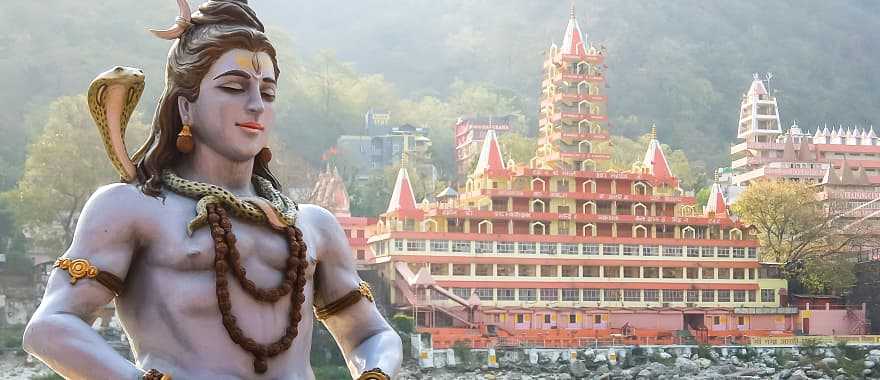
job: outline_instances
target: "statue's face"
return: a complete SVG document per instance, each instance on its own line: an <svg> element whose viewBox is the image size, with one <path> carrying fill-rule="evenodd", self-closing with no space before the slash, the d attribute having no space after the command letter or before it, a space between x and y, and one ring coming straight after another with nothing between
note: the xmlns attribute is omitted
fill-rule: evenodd
<svg viewBox="0 0 880 380"><path fill-rule="evenodd" d="M196 145L202 144L206 147L233 161L244 161L252 159L268 143L268 133L274 123L273 103L276 91L275 70L269 55L264 52L255 53L244 49L234 49L226 52L219 57L201 81L198 99L194 102L189 102L184 99L180 100L183 121L189 120L192 125L192 131Z"/></svg>

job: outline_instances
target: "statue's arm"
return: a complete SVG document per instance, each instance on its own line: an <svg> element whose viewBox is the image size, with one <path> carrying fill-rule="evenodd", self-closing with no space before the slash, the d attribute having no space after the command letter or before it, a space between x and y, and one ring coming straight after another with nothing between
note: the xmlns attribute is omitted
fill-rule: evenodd
<svg viewBox="0 0 880 380"><path fill-rule="evenodd" d="M346 359L348 367L355 379L363 372L375 368L379 368L391 377L395 376L400 367L402 359L402 344L400 338L378 311L375 304L362 297L358 302L346 308L323 321L339 345ZM321 245L317 253L319 261L317 277L318 287L316 297L320 305L336 300L358 287L360 281L347 238L334 216L327 211L315 206L307 206L310 212L315 214L313 225L320 227Z"/></svg>
<svg viewBox="0 0 880 380"><path fill-rule="evenodd" d="M90 325L93 313L113 299L114 293L93 279L79 279L74 286L67 271L56 268L51 273L43 299L26 327L23 338L24 349L44 362L50 367L67 379L137 379L144 373L113 349ZM137 247L134 218L129 215L135 212L132 206L135 196L142 196L132 185L117 184L99 188L87 202L80 216L71 245L63 257L74 259L83 258L102 271L107 271L122 279L126 276L134 251Z"/></svg>

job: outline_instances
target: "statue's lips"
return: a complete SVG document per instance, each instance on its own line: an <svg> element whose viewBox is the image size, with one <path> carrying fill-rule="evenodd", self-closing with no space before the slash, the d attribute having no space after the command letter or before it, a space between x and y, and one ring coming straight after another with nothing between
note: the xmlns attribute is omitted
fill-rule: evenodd
<svg viewBox="0 0 880 380"><path fill-rule="evenodd" d="M236 123L237 126L248 129L254 130L258 130L262 131L264 128L260 123L252 122L247 122L243 123Z"/></svg>

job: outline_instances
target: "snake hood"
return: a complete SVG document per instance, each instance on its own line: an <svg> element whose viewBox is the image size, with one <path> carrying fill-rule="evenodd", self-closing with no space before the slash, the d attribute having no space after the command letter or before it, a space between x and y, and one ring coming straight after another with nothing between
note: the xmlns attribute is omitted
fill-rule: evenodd
<svg viewBox="0 0 880 380"><path fill-rule="evenodd" d="M134 159L129 156L124 142L125 130L130 119L144 89L144 74L142 70L129 67L117 66L102 73L95 78L90 85L87 96L90 113L99 131L106 151L114 167L124 182L132 182L136 176L136 170L133 162L142 152L136 153Z"/></svg>

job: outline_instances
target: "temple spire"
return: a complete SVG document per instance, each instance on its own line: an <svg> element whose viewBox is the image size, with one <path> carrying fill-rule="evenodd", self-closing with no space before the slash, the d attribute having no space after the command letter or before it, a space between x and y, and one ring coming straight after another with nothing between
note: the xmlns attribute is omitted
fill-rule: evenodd
<svg viewBox="0 0 880 380"><path fill-rule="evenodd" d="M406 168L401 167L398 173L391 199L388 208L386 212L412 210L416 210L416 203L411 185Z"/></svg>
<svg viewBox="0 0 880 380"><path fill-rule="evenodd" d="M652 125L650 136L650 142L642 163L644 167L649 168L652 175L663 181L670 180L675 180L667 160L663 151L661 145L657 139L656 132L656 125Z"/></svg>
<svg viewBox="0 0 880 380"><path fill-rule="evenodd" d="M562 54L577 55L586 55L585 44L585 38L578 25L575 15L574 3L572 3L570 10L570 18L564 34L563 42L560 50Z"/></svg>
<svg viewBox="0 0 880 380"><path fill-rule="evenodd" d="M726 216L727 212L726 201L721 187L716 179L712 186L707 203L704 209L704 215L713 214L717 216Z"/></svg>
<svg viewBox="0 0 880 380"><path fill-rule="evenodd" d="M486 133L481 151L474 173L476 175L482 174L486 171L496 171L505 169L504 163L496 137L495 130L490 130Z"/></svg>

